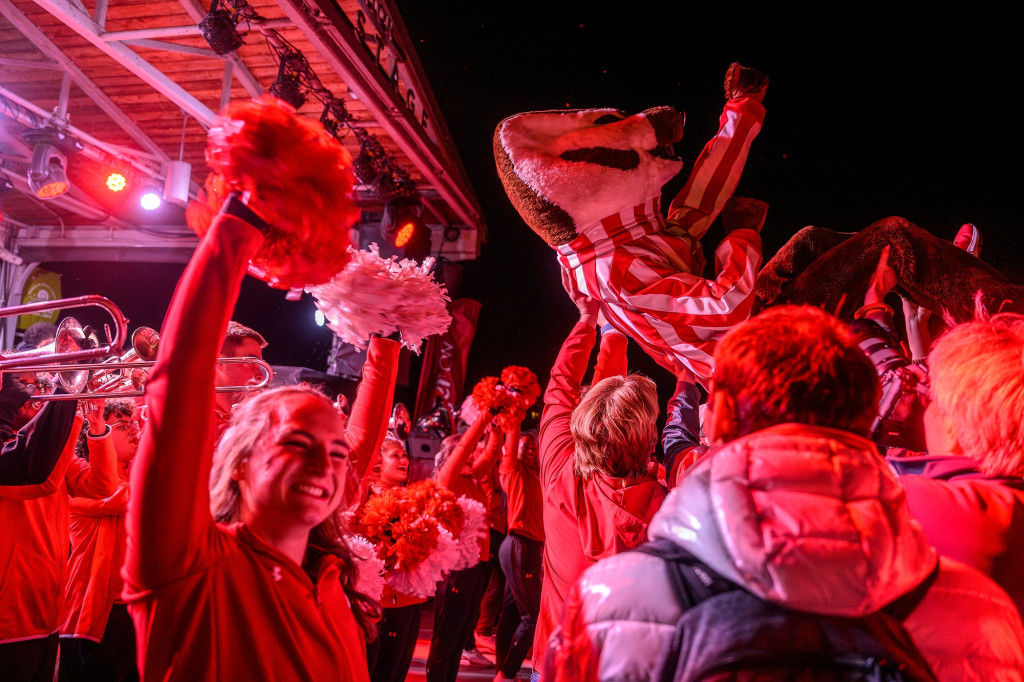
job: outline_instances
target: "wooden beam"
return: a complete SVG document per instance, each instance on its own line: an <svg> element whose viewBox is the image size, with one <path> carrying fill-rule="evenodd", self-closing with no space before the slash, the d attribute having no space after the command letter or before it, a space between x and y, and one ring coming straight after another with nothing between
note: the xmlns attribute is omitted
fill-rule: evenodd
<svg viewBox="0 0 1024 682"><path fill-rule="evenodd" d="M67 58L57 46L8 0L0 0L0 12L27 38L31 40L40 51L70 74L77 86L121 128L144 149L166 161L170 160L166 153L150 139L148 135L75 65L71 60Z"/></svg>

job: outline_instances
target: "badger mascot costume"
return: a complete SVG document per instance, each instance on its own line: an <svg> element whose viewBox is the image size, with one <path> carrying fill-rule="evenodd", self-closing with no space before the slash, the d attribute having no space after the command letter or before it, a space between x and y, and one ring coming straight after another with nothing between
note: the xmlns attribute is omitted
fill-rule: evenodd
<svg viewBox="0 0 1024 682"><path fill-rule="evenodd" d="M672 156L671 145L682 138L684 117L669 107L656 107L629 117L614 109L596 109L530 112L508 117L498 125L493 141L498 170L507 193L526 223L554 249L572 287L602 302L602 312L614 327L635 339L660 364L682 378L692 377L705 385L713 369L712 353L718 337L751 314L755 277L761 262L760 230L767 205L749 200L731 202L725 224L732 228L716 250L715 279L703 279L704 255L699 241L730 200L738 182L751 144L760 131L765 112L762 102L769 80L762 72L733 63L725 78L726 103L717 135L703 149L683 190L672 200L666 221L660 207L661 188L681 170L683 162Z"/></svg>

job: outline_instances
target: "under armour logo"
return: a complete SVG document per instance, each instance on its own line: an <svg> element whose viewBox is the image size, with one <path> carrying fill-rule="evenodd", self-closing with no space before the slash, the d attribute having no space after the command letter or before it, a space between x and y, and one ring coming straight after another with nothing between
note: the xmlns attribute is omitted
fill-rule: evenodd
<svg viewBox="0 0 1024 682"><path fill-rule="evenodd" d="M275 565L272 569L272 575L275 581L280 582L283 578L282 570L280 566Z"/></svg>

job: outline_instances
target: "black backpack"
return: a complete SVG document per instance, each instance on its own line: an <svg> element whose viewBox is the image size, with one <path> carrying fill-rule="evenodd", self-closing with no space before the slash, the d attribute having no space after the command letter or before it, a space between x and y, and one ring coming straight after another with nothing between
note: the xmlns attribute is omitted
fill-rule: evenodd
<svg viewBox="0 0 1024 682"><path fill-rule="evenodd" d="M820 681L935 682L935 677L901 623L918 604L938 573L938 568L919 586L878 613L864 618L827 617L789 610L756 597L720 575L671 540L655 540L634 550L666 560L672 588L683 612L676 624L673 639L655 670L657 679L667 682L695 682L699 680Z"/></svg>

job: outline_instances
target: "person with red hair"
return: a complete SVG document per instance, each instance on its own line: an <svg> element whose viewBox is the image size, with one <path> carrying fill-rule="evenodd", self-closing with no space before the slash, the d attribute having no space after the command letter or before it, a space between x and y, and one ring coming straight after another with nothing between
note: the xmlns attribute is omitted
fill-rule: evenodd
<svg viewBox="0 0 1024 682"><path fill-rule="evenodd" d="M684 474L650 524L651 547L606 558L584 572L566 599L561 631L553 639L543 675L559 681L613 679L699 679L710 670L731 676L770 664L799 679L817 679L836 670L842 659L864 662L863 674L882 673L898 664L906 679L975 680L1019 680L1024 678L1024 628L1011 600L993 581L972 568L938 555L911 514L901 482L868 438L881 389L874 368L845 325L827 313L809 306L780 306L769 309L732 329L719 343L705 423L713 449ZM871 653L866 643L883 644Z"/></svg>

